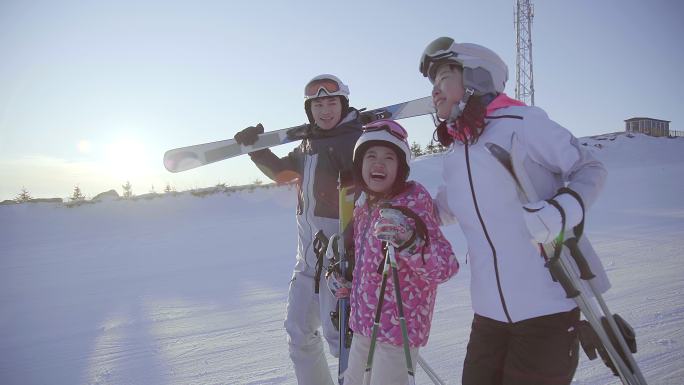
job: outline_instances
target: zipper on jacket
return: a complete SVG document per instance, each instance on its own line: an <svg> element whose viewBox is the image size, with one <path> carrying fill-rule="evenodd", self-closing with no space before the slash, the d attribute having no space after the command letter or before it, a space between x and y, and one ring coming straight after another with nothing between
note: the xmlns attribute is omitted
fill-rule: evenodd
<svg viewBox="0 0 684 385"><path fill-rule="evenodd" d="M372 220L372 207L368 201L364 202L367 206L368 212L369 213L367 222L362 225L364 225L363 230L361 233L363 234L361 238L361 239L365 240L361 243L361 247L359 251L358 249L358 253L354 253L358 256L362 256L366 245L367 233L370 228L370 227Z"/></svg>
<svg viewBox="0 0 684 385"><path fill-rule="evenodd" d="M502 306L507 319L509 323L513 323L509 314L501 285L498 267L498 262L496 250L489 235L478 206L471 172L468 143L466 141L465 146L465 157L468 175L470 189L477 216L492 251L493 260L498 290Z"/></svg>
<svg viewBox="0 0 684 385"><path fill-rule="evenodd" d="M314 177L312 169L314 164L312 154L305 155L305 170L303 178L306 180L305 187L303 194L304 207L303 214L304 221L309 227L308 239L313 243L313 235L314 231L313 226L310 221L314 214L313 205L310 197L313 196L313 179ZM309 245L304 250L304 258L306 266L310 266L308 263Z"/></svg>

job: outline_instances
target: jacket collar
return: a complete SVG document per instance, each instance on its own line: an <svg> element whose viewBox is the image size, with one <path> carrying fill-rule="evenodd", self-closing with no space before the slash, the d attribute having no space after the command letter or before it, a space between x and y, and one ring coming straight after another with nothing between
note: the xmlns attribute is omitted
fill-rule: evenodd
<svg viewBox="0 0 684 385"><path fill-rule="evenodd" d="M487 106L486 111L486 115L489 116L497 110L513 106L523 106L527 105L524 102L511 98L504 93L500 93L497 97L492 100Z"/></svg>
<svg viewBox="0 0 684 385"><path fill-rule="evenodd" d="M361 131L361 124L359 120L359 113L355 108L350 108L349 112L341 120L336 126L329 130L320 130L317 125L314 124L310 125L311 138L318 138L338 136L352 131Z"/></svg>

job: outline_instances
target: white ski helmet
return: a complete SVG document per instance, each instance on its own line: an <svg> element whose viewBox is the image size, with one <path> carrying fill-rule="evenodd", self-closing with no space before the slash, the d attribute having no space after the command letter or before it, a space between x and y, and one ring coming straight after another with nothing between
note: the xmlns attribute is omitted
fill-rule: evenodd
<svg viewBox="0 0 684 385"><path fill-rule="evenodd" d="M349 100L349 87L338 78L336 76L329 74L321 74L311 79L306 85L304 91L304 95L306 100L329 96L335 96L340 95Z"/></svg>
<svg viewBox="0 0 684 385"><path fill-rule="evenodd" d="M419 71L434 84L436 70L439 65L452 62L463 68L463 85L466 90L470 89L476 95L480 95L503 92L508 78L508 68L504 62L495 52L481 45L470 43L456 43L451 37L440 37L428 44L421 57Z"/></svg>
<svg viewBox="0 0 684 385"><path fill-rule="evenodd" d="M306 85L304 89L305 106L305 110L310 122L313 122L313 117L310 109L311 101L317 98L333 96L341 96L343 118L347 111L349 106L349 87L345 84L336 76L329 74L321 74L311 79Z"/></svg>
<svg viewBox="0 0 684 385"><path fill-rule="evenodd" d="M356 142L353 155L354 175L356 179L366 191L367 188L361 174L363 159L365 153L370 146L379 145L386 146L393 149L397 154L399 162L397 176L392 188L394 192L399 192L404 185L408 177L410 169L411 151L407 139L407 132L400 124L393 120L387 119L381 119L368 124L363 127L363 132Z"/></svg>

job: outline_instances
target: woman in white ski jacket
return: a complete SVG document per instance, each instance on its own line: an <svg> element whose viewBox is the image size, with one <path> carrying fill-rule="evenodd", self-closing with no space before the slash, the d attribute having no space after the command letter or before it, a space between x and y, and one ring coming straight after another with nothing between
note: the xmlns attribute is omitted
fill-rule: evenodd
<svg viewBox="0 0 684 385"><path fill-rule="evenodd" d="M438 38L429 45L421 57L420 70L433 84L432 97L441 122L436 131L441 144L451 147L445 158L443 170L444 185L440 189L436 202L442 222L457 220L466 237L471 270L471 294L474 317L464 365L462 384L467 385L512 384L570 384L578 362L578 341L576 329L580 313L574 301L567 298L560 284L554 281L545 265L546 257L539 246L552 240L561 232L564 214L566 231L584 223L584 212L595 200L604 183L607 170L583 148L569 131L548 118L544 111L510 98L503 93L508 74L506 64L492 51L476 44L456 43L452 38ZM604 292L609 286L604 270L585 237L580 237L580 246L597 276L598 288ZM546 200L524 204L518 191L520 185ZM509 169L518 170L517 181ZM495 156L503 154L503 163Z"/></svg>

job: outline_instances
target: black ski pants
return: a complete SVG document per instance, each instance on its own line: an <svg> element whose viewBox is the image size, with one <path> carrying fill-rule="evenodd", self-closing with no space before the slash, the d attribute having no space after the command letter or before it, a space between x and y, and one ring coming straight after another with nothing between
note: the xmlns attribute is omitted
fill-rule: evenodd
<svg viewBox="0 0 684 385"><path fill-rule="evenodd" d="M462 380L462 385L570 385L578 363L579 342L577 332L580 315L579 309L575 307L572 311L543 316L512 323L501 322L475 314L472 324L470 338L465 359Z"/></svg>

